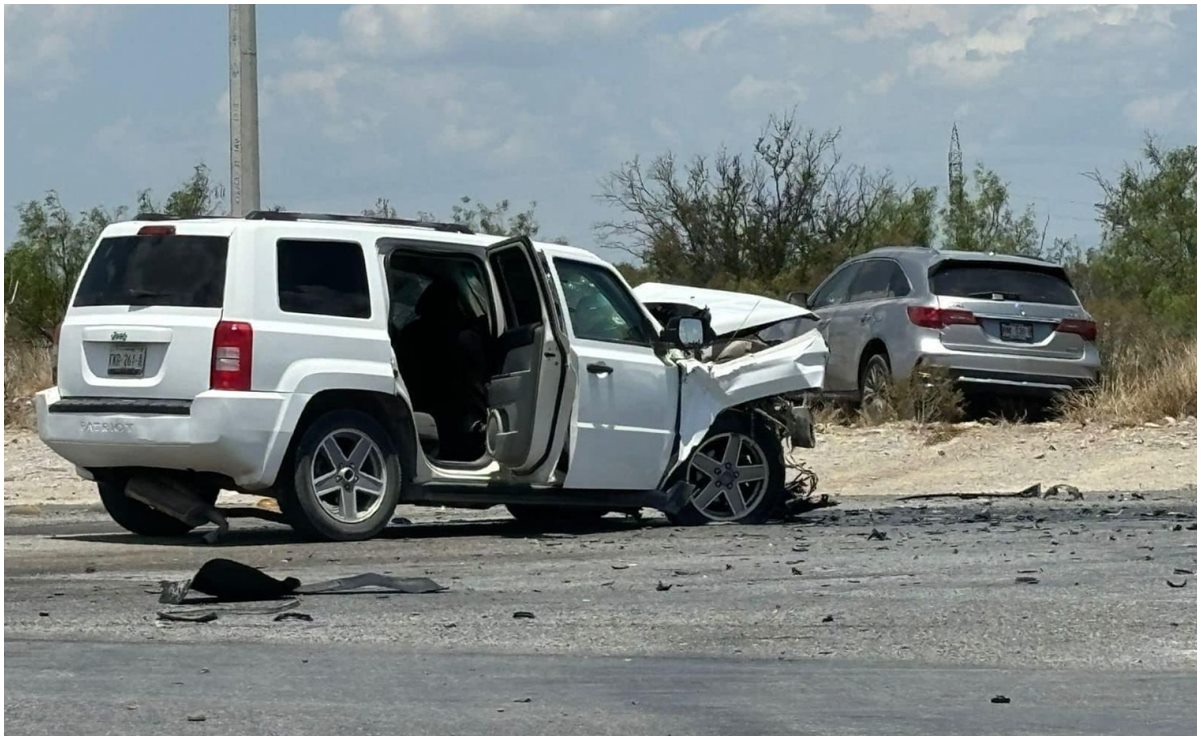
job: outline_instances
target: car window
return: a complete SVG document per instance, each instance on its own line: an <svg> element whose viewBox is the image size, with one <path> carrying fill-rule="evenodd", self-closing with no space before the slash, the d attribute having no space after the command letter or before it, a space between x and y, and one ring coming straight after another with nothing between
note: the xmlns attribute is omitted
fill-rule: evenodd
<svg viewBox="0 0 1201 740"><path fill-rule="evenodd" d="M1078 300L1068 280L1060 273L1054 270L1020 265L952 263L935 271L930 278L932 292L938 295L959 297L1032 302L1059 305L1078 305Z"/></svg>
<svg viewBox="0 0 1201 740"><path fill-rule="evenodd" d="M814 309L835 305L844 301L851 280L854 276L859 267L859 263L854 263L841 268L811 297L809 307Z"/></svg>
<svg viewBox="0 0 1201 740"><path fill-rule="evenodd" d="M222 307L225 284L228 239L224 237L173 235L140 235L105 238L100 242L80 283L74 302L76 307L121 305L142 306L149 305L218 308Z"/></svg>
<svg viewBox="0 0 1201 740"><path fill-rule="evenodd" d="M280 310L287 312L357 318L371 318L371 309L365 262L361 245L352 242L282 239L277 242L278 295Z"/></svg>
<svg viewBox="0 0 1201 740"><path fill-rule="evenodd" d="M543 315L539 292L533 270L523 250L517 247L503 249L490 257L490 261L497 279L506 320L506 327L510 330L522 326L541 323Z"/></svg>
<svg viewBox="0 0 1201 740"><path fill-rule="evenodd" d="M555 259L555 265L563 291L573 332L577 338L610 342L633 343L649 345L651 339L646 320L633 296L611 271L601 266L569 260Z"/></svg>
<svg viewBox="0 0 1201 740"><path fill-rule="evenodd" d="M882 259L866 260L853 281L849 291L847 302L874 300L907 295L909 291L908 282L900 268L894 261Z"/></svg>

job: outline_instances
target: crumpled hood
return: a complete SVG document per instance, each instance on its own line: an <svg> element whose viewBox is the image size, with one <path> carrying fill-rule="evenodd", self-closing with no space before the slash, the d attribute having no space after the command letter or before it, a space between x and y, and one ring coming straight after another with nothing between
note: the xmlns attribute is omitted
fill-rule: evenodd
<svg viewBox="0 0 1201 740"><path fill-rule="evenodd" d="M784 320L805 316L818 318L806 308L775 299L744 293L659 283L643 283L632 290L642 304L682 304L710 311L712 329L717 336L768 325Z"/></svg>

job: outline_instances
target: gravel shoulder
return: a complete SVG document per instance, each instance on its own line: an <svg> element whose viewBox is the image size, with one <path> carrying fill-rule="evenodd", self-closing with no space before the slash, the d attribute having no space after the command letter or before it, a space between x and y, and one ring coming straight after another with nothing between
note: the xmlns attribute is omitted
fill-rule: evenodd
<svg viewBox="0 0 1201 740"><path fill-rule="evenodd" d="M866 428L831 426L819 429L817 448L795 453L819 474L819 491L844 496L878 495L882 496L958 492L1013 492L1036 483L1068 483L1086 492L1195 489L1197 481L1197 424L1193 418L1150 426L1116 429L1096 425L1084 427L1054 422L1033 424L982 424L977 422L923 427L906 422ZM6 427L4 450L4 505L21 507L98 505L93 484L78 477L71 465L43 445L33 430ZM258 498L226 493L223 503L247 503Z"/></svg>

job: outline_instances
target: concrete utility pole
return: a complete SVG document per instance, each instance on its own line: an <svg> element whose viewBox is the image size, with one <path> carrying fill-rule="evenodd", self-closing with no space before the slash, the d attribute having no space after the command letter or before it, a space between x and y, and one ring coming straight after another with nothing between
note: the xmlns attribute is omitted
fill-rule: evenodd
<svg viewBox="0 0 1201 740"><path fill-rule="evenodd" d="M230 84L229 107L230 111L231 215L240 216L260 208L256 24L254 5L229 5Z"/></svg>

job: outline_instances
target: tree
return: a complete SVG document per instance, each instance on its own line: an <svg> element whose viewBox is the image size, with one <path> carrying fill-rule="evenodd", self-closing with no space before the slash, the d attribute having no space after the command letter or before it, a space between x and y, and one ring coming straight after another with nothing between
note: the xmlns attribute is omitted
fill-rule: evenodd
<svg viewBox="0 0 1201 740"><path fill-rule="evenodd" d="M62 204L56 191L51 191L41 200L21 204L18 208L19 225L16 239L5 254L5 274L4 279L6 306L5 321L6 337L37 342L52 342L54 329L60 323L80 270L99 234L108 224L123 217L125 209L121 208L111 211L96 207L73 216Z"/></svg>
<svg viewBox="0 0 1201 740"><path fill-rule="evenodd" d="M225 192L223 185L212 183L208 167L202 163L194 167L192 175L180 185L178 189L168 195L167 199L159 206L154 203L149 189L140 192L137 199L137 208L139 213L156 213L183 218L215 215L221 208Z"/></svg>
<svg viewBox="0 0 1201 740"><path fill-rule="evenodd" d="M451 209L450 222L465 226L476 233L510 236L526 236L532 238L536 237L540 229L535 213L536 203L531 202L527 209L510 214L510 201L506 199L500 201L491 207L468 196L463 196ZM378 197L374 207L362 211L362 215L383 218L399 218L398 212L386 197ZM424 221L437 222L445 220L430 212L418 212L417 218Z"/></svg>
<svg viewBox="0 0 1201 740"><path fill-rule="evenodd" d="M18 206L18 235L4 256L5 321L6 339L40 343L52 343L54 330L61 322L79 274L101 231L110 223L124 219L128 212L123 206L110 210L97 206L74 215L63 205L56 191L51 191L41 200L24 203ZM181 217L211 215L220 208L224 188L211 182L207 168L202 164L195 167L191 176L161 204L155 204L148 189L137 196L137 211L160 213Z"/></svg>
<svg viewBox="0 0 1201 740"><path fill-rule="evenodd" d="M1101 245L1090 252L1075 251L1069 259L1083 296L1117 301L1156 317L1160 323L1184 334L1196 333L1197 158L1196 145L1164 150L1150 134L1144 141L1143 161L1124 165L1113 181L1096 171L1088 175L1101 189L1101 200L1096 207L1102 230Z"/></svg>
<svg viewBox="0 0 1201 740"><path fill-rule="evenodd" d="M837 150L838 131L819 132L798 125L793 114L771 117L748 156L721 149L713 157L698 156L682 164L670 151L645 164L636 157L602 179L600 199L621 213L619 217L596 227L603 245L629 251L655 279L699 285L783 294L794 289L809 288L846 257L888 243L928 243L933 235L933 190L896 186L888 172L874 174L861 167L844 165Z"/></svg>
<svg viewBox="0 0 1201 740"><path fill-rule="evenodd" d="M1009 204L1008 186L997 173L977 163L973 176L975 194L966 191L960 203L948 200L941 212L945 246L954 249L1034 256L1040 252L1041 233L1037 226L1033 209L1029 205L1021 213L1015 213Z"/></svg>

